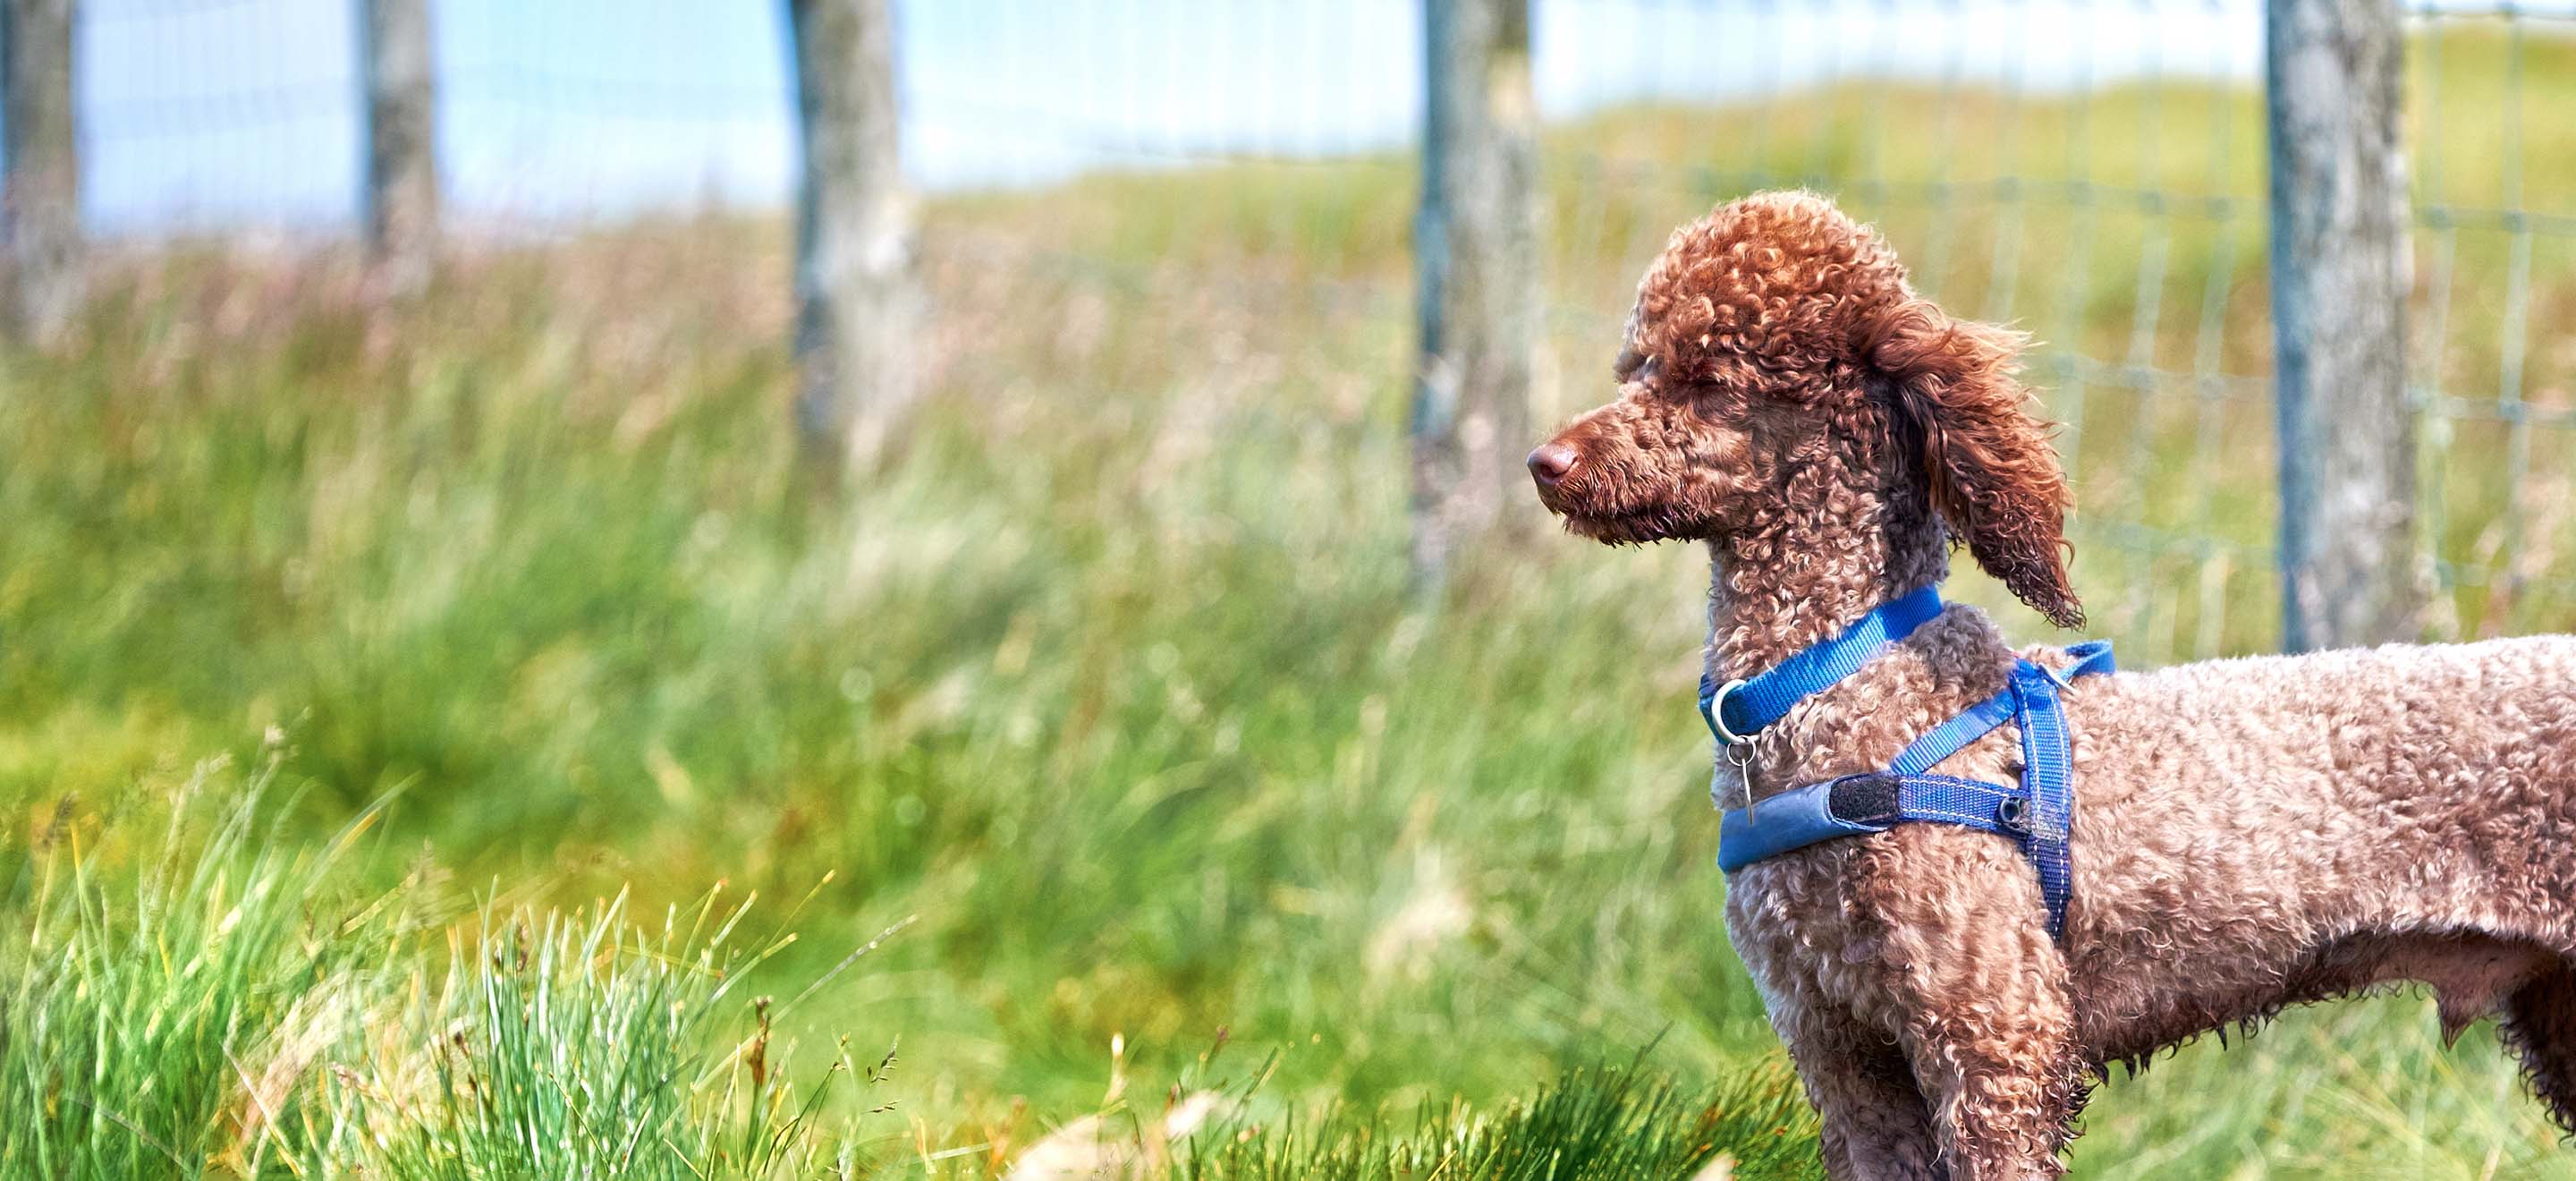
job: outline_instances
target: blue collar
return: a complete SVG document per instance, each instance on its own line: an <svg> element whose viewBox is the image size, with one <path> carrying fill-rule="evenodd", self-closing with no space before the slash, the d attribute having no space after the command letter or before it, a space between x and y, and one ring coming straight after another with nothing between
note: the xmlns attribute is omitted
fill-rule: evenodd
<svg viewBox="0 0 2576 1181"><path fill-rule="evenodd" d="M1765 672L1717 687L1704 672L1699 695L1701 712L1722 748L1742 743L1779 720L1802 699L1830 687L1854 673L1887 646L1902 640L1944 610L1937 586L1929 585L1875 608L1840 633L1794 655Z"/></svg>

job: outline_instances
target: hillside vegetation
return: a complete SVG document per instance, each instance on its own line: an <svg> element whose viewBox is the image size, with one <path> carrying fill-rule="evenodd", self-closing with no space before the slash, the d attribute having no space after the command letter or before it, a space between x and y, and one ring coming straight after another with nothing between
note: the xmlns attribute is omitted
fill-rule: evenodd
<svg viewBox="0 0 2576 1181"><path fill-rule="evenodd" d="M73 348L0 360L0 906L0 1171L73 1176L329 1172L487 1177L626 1162L652 1176L995 1172L1042 1142L1205 1177L1420 1176L1445 1159L1477 1176L1688 1174L1726 1156L1741 1177L1805 1175L1813 1132L1723 930L1705 737L1689 703L1707 570L1689 549L1608 552L1555 534L1531 498L1429 604L1404 596L1409 169L1360 159L1090 178L1041 192L942 198L928 212L936 387L909 444L835 498L801 483L789 434L786 263L775 225L674 220L460 253L418 301L386 305L341 255L169 247L120 261ZM1966 312L2021 322L2077 476L2079 589L2131 664L2264 649L2275 640L2257 98L2179 84L2022 101L1928 87L1850 88L1749 110L1629 109L1551 132L1549 414L1598 400L1629 284L1669 227L1748 187L1809 182L1882 221L1929 291ZM2429 1001L2407 995L2291 1015L2245 1045L2198 1044L2098 1094L2075 1158L2082 1176L2576 1177L2486 1030L2443 1049ZM2445 572L2436 637L2576 624L2576 523L2566 518L2576 288L2565 239L2475 227L2418 236L2425 385L2463 403L2427 433L2427 503ZM2422 199L2486 210L2576 192L2576 54L2551 41L2524 47L2520 165L2505 164L2499 39L2448 39ZM1953 587L2032 640L2045 625L1964 570ZM2518 453L2500 390L2538 408ZM2521 307L2519 384L2504 380Z"/></svg>

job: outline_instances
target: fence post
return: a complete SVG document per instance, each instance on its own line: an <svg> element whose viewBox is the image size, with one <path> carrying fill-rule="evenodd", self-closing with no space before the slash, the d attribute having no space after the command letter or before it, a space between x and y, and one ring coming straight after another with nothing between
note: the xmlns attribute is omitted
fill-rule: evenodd
<svg viewBox="0 0 2576 1181"><path fill-rule="evenodd" d="M914 208L901 178L892 0L790 0L802 156L795 279L799 305L795 349L800 371L796 417L806 452L826 478L875 455L918 392L917 341L923 314L913 272Z"/></svg>
<svg viewBox="0 0 2576 1181"><path fill-rule="evenodd" d="M5 196L0 196L0 242L5 242L9 289L0 296L10 337L42 346L58 339L85 296L84 241L80 218L80 155L73 95L74 0L0 0L0 119L5 119Z"/></svg>
<svg viewBox="0 0 2576 1181"><path fill-rule="evenodd" d="M1535 440L1528 437L1534 352L1540 330L1535 139L1537 117L1531 77L1529 0L1424 0L1426 91L1421 202L1415 228L1420 356L1410 420L1412 456L1413 573L1417 587L1438 586L1461 539L1495 521L1506 492L1524 483L1518 458Z"/></svg>
<svg viewBox="0 0 2576 1181"><path fill-rule="evenodd" d="M2395 0L2269 0L2266 9L2266 91L2270 157L2271 289L2276 341L2284 644L2289 651L2414 639L2420 626L2415 560L2415 425L2405 391L2404 311L2409 279L2407 190L2401 136L2402 22Z"/></svg>
<svg viewBox="0 0 2576 1181"><path fill-rule="evenodd" d="M440 198L436 156L435 69L428 0L359 0L360 59L366 98L365 233L371 260L399 291L415 288L426 280L438 227Z"/></svg>

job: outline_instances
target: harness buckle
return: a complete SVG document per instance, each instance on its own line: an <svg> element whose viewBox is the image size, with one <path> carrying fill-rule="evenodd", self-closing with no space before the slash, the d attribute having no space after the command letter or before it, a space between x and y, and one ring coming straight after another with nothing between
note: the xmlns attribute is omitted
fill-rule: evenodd
<svg viewBox="0 0 2576 1181"><path fill-rule="evenodd" d="M1999 801L1996 811L1998 822L2007 829L2027 837L2030 833L2029 814L2029 800L2020 796L2008 796Z"/></svg>

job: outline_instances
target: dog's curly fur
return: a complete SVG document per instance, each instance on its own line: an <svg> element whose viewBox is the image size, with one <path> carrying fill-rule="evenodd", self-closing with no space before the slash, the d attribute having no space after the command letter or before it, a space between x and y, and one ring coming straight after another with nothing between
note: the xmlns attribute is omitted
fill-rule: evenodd
<svg viewBox="0 0 2576 1181"><path fill-rule="evenodd" d="M1820 844L1741 869L1728 884L1727 925L1823 1118L1826 1161L1834 1177L2053 1178L2072 1120L2104 1066L2299 1003L2415 980L2435 990L2446 1034L2492 1012L2561 1125L2576 1128L2576 638L2547 638L2221 661L2080 680L2065 696L2075 760L2074 890L2062 946L2047 935L2036 877L2011 841L1936 824ZM2042 423L2013 375L2018 336L1953 318L1913 294L1889 247L1816 196L1794 193L1747 197L1678 232L1644 277L1617 364L1620 398L1569 424L1548 446L1570 449L1571 467L1541 476L1541 497L1576 533L1615 543L1704 539L1714 554L1709 671L1721 681L1758 671L1842 628L1877 604L1943 578L1952 539L2050 621L2080 624L2061 528L2071 498ZM2017 653L1983 612L1956 605L1852 677L1802 703L1753 743L1751 796L1886 766L1912 738L2002 688ZM2007 725L1938 768L1996 782L2015 777L2018 736ZM2035 647L2019 655L2062 668L2063 651Z"/></svg>

